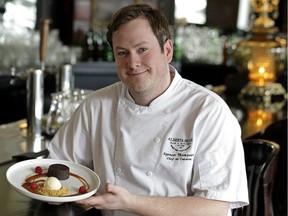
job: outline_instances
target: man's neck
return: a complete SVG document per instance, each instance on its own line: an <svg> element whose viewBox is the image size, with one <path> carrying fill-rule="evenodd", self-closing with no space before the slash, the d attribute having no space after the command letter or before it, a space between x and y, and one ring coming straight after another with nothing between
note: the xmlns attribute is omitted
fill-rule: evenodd
<svg viewBox="0 0 288 216"><path fill-rule="evenodd" d="M129 93L135 102L137 104L141 106L149 106L151 102L157 98L165 92L169 87L170 86L175 75L175 74L170 72L170 75L166 83L161 88L161 85L157 94L157 91L154 95L149 92L143 92L139 93L135 92L131 93L129 90Z"/></svg>

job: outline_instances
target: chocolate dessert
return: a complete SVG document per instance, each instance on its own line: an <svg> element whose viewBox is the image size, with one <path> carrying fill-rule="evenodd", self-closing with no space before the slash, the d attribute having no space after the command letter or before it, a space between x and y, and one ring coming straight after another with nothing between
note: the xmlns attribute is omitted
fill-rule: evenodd
<svg viewBox="0 0 288 216"><path fill-rule="evenodd" d="M55 177L60 180L65 180L69 178L70 172L69 167L65 165L61 164L53 164L49 166L47 175L48 177L52 176Z"/></svg>

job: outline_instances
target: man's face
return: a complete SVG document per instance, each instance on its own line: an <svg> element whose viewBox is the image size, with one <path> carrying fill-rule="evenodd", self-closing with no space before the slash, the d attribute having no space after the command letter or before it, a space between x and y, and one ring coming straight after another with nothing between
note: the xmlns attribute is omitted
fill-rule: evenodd
<svg viewBox="0 0 288 216"><path fill-rule="evenodd" d="M142 17L140 17L121 26L118 30L113 33L113 49L118 75L121 80L128 88L132 97L148 97L152 100L162 94L168 87L170 83L169 63L171 62L173 54L173 46L171 40L167 40L164 46L164 52L161 52L161 49L157 39L153 33L148 21Z"/></svg>

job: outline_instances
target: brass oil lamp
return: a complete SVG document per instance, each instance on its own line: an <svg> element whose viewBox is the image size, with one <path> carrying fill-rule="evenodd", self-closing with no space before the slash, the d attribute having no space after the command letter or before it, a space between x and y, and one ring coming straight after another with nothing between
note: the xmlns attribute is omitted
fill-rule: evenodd
<svg viewBox="0 0 288 216"><path fill-rule="evenodd" d="M287 55L286 40L278 36L279 31L277 27L275 27L275 19L277 18L278 10L279 0L250 0L250 4L252 12L252 27L248 33L247 37L237 43L234 50L233 55L235 65L239 71L247 77L249 81L247 85L241 90L240 97L246 99L250 99L266 103L270 103L273 99L273 97L281 98L281 100L286 99L286 90L280 83L276 83L277 77L287 69Z"/></svg>

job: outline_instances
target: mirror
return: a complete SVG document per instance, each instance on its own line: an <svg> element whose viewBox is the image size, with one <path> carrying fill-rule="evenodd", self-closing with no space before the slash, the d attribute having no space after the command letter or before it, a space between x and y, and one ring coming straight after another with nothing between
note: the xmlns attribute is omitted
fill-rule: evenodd
<svg viewBox="0 0 288 216"><path fill-rule="evenodd" d="M112 0L64 0L60 1L54 0L0 0L0 25L7 17L9 25L13 23L22 26L33 28L35 24L35 19L38 19L42 16L51 17L53 21L51 28L59 28L61 40L66 44L71 44L73 40L72 38L73 31L77 31L77 29L88 29L92 18L93 23L102 22L108 19L116 9L126 4L134 2L146 2L154 5L163 11L172 26L174 23L174 18L181 20L186 20L190 23L223 29L234 30L239 29L245 31L249 28L249 0L198 0L196 1L186 0L120 0L116 1ZM279 19L276 24L280 29L281 32L287 32L287 1L280 0L279 9ZM95 16L91 18L90 15L91 11L96 11ZM16 9L22 11L10 13L10 10ZM5 11L5 5L9 6ZM37 22L35 27L37 30Z"/></svg>

